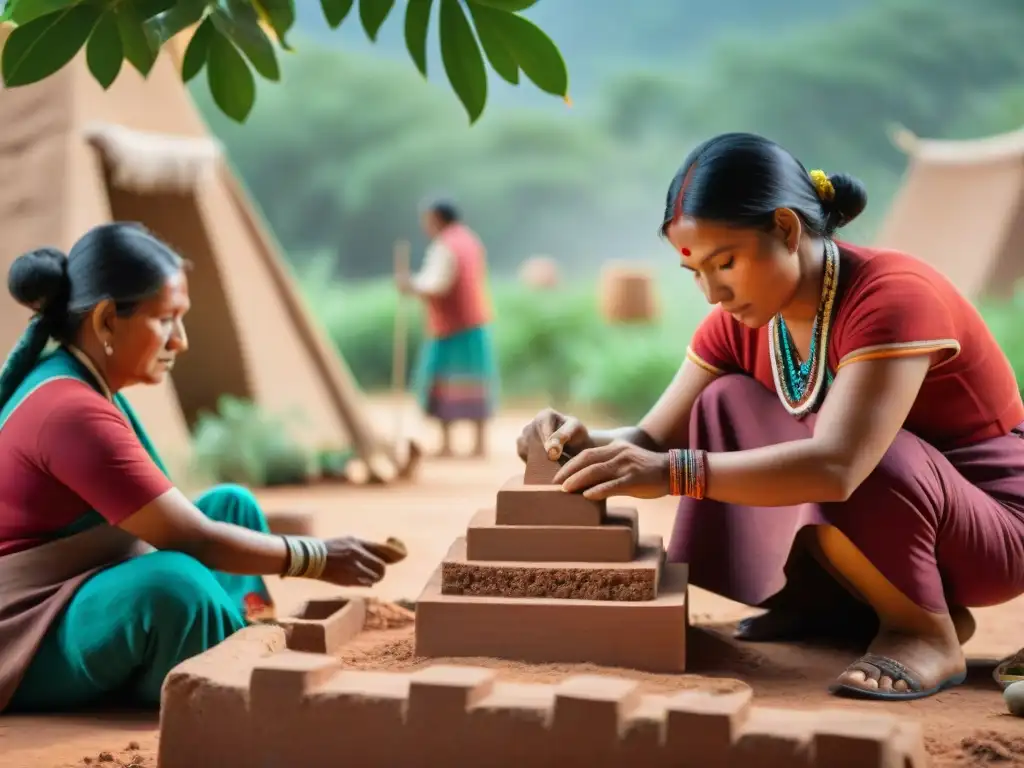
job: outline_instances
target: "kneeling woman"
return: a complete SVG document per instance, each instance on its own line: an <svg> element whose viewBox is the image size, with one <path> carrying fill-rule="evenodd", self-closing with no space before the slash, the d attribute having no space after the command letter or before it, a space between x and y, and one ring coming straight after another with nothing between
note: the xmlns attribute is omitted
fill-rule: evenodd
<svg viewBox="0 0 1024 768"><path fill-rule="evenodd" d="M556 480L591 497L681 495L669 559L689 563L692 583L745 604L770 609L740 629L745 639L795 639L811 631L836 601L825 583L842 584L878 617L869 652L840 675L835 692L876 698L915 699L964 680L965 662L954 616L970 616L964 608L998 604L1024 593L1024 408L1011 367L974 307L938 272L907 254L836 243L833 233L860 213L867 203L863 187L851 177L810 173L783 148L758 136L728 133L705 142L686 159L670 187L662 231L714 309L697 330L679 374L637 428L589 434L578 421L547 411L523 432L538 430L555 454L566 444L580 452L563 466Z"/></svg>
<svg viewBox="0 0 1024 768"><path fill-rule="evenodd" d="M9 288L14 298L37 312L0 374L0 649L0 711L66 710L116 695L119 701L158 704L163 679L174 665L215 645L245 625L247 610L270 603L261 574L279 574L320 579L341 585L371 585L380 580L393 556L388 548L349 538L326 540L270 536L262 511L249 491L232 485L214 488L193 503L175 488L121 390L133 384L159 384L188 345L182 322L190 303L183 261L163 243L135 225L112 224L90 230L67 256L48 248L23 255L10 267ZM50 338L60 343L53 352L45 352Z"/></svg>

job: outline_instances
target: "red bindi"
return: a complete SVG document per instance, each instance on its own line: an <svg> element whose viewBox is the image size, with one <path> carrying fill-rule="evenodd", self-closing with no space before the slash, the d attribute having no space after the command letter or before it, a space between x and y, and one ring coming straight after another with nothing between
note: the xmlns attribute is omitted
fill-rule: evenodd
<svg viewBox="0 0 1024 768"><path fill-rule="evenodd" d="M690 249L685 247L681 249L681 253L684 257L688 257L692 254L691 253Z"/></svg>

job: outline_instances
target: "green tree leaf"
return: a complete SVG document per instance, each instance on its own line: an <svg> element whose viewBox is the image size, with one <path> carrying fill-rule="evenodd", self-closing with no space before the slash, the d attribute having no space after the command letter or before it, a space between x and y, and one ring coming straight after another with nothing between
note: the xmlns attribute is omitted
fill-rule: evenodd
<svg viewBox="0 0 1024 768"><path fill-rule="evenodd" d="M12 22L17 25L23 25L37 18L51 14L82 2L82 0L9 0L5 9L3 20Z"/></svg>
<svg viewBox="0 0 1024 768"><path fill-rule="evenodd" d="M529 79L542 90L551 94L566 97L568 92L568 72L562 56L557 47L547 35L529 20L515 14L491 9L490 14L494 33L499 34L514 57L519 66Z"/></svg>
<svg viewBox="0 0 1024 768"><path fill-rule="evenodd" d="M150 19L162 13L169 11L177 5L177 0L137 0L137 6L140 17L145 20Z"/></svg>
<svg viewBox="0 0 1024 768"><path fill-rule="evenodd" d="M449 81L473 123L479 118L483 111L487 97L487 79L485 65L470 24L457 0L441 0L440 13L440 39L442 59Z"/></svg>
<svg viewBox="0 0 1024 768"><path fill-rule="evenodd" d="M408 0L405 19L404 34L408 51L416 66L423 76L427 77L427 68L426 49L428 32L433 0Z"/></svg>
<svg viewBox="0 0 1024 768"><path fill-rule="evenodd" d="M393 8L395 0L359 0L359 15L363 27L370 40L375 42L380 29L382 25Z"/></svg>
<svg viewBox="0 0 1024 768"><path fill-rule="evenodd" d="M330 28L335 29L341 25L353 7L354 0L321 0L321 5L324 16Z"/></svg>
<svg viewBox="0 0 1024 768"><path fill-rule="evenodd" d="M535 5L538 0L466 0L472 8L473 5L485 6L509 12L518 12L526 10Z"/></svg>
<svg viewBox="0 0 1024 768"><path fill-rule="evenodd" d="M283 49L289 51L294 50L286 40L286 36L296 22L296 13L295 0L251 0L254 7L260 18L273 29Z"/></svg>
<svg viewBox="0 0 1024 768"><path fill-rule="evenodd" d="M468 6L483 50L496 73L512 85L519 85L519 65L506 43L502 34L502 27L506 14L486 5L470 2Z"/></svg>
<svg viewBox="0 0 1024 768"><path fill-rule="evenodd" d="M242 0L229 0L228 6L229 12L218 6L208 17L220 32L230 38L237 48L242 51L252 64L255 70L263 77L272 81L280 81L280 70L273 44L261 28L259 18L252 5Z"/></svg>
<svg viewBox="0 0 1024 768"><path fill-rule="evenodd" d="M102 15L93 30L89 38L86 51L87 64L95 80L106 90L112 85L121 70L124 54L116 17L113 10L107 10Z"/></svg>
<svg viewBox="0 0 1024 768"><path fill-rule="evenodd" d="M143 77L147 77L156 59L161 43L152 26L146 24L137 7L129 2L123 2L116 6L117 21L125 57Z"/></svg>
<svg viewBox="0 0 1024 768"><path fill-rule="evenodd" d="M210 40L207 61L207 71L208 83L212 97L220 110L226 115L237 122L242 123L248 117L255 101L256 89L254 76L244 58L232 41L215 28Z"/></svg>
<svg viewBox="0 0 1024 768"><path fill-rule="evenodd" d="M190 40L182 61L182 78L184 82L189 82L200 72L207 62L212 37L216 31L213 21L208 15L198 27Z"/></svg>
<svg viewBox="0 0 1024 768"><path fill-rule="evenodd" d="M55 73L72 60L85 44L99 18L99 10L91 5L79 4L35 19L12 30L0 55L0 67L5 85L9 87L21 86L40 81Z"/></svg>
<svg viewBox="0 0 1024 768"><path fill-rule="evenodd" d="M177 0L171 8L148 19L146 23L149 28L162 45L186 29L202 21L208 6L208 0Z"/></svg>

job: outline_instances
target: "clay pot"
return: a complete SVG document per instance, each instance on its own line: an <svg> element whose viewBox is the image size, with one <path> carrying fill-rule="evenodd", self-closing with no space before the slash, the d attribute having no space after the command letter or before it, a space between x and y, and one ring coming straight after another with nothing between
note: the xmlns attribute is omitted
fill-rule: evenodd
<svg viewBox="0 0 1024 768"><path fill-rule="evenodd" d="M614 323L652 323L660 316L660 303L653 270L642 265L609 263L603 268L600 285L600 304L602 314L607 321Z"/></svg>
<svg viewBox="0 0 1024 768"><path fill-rule="evenodd" d="M551 289L557 287L560 281L559 269L557 263L553 258L545 256L535 256L525 260L521 265L519 271L519 279L523 284L532 289Z"/></svg>

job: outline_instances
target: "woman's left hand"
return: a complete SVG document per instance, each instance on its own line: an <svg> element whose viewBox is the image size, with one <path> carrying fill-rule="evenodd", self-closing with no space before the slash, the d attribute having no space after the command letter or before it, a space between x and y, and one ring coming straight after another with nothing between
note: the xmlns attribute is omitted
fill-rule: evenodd
<svg viewBox="0 0 1024 768"><path fill-rule="evenodd" d="M559 484L568 492L582 492L587 499L602 500L614 496L628 496L648 499L659 498L669 493L669 454L650 451L624 441L616 441L607 445L583 450L565 464L553 478L554 483Z"/></svg>

